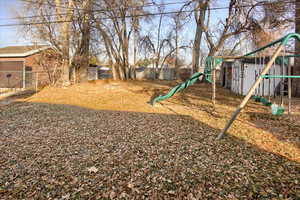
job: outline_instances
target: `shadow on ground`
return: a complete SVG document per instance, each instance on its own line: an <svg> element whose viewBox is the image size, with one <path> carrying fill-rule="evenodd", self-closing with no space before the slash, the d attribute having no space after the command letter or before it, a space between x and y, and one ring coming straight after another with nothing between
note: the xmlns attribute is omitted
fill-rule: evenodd
<svg viewBox="0 0 300 200"><path fill-rule="evenodd" d="M295 115L289 116L287 114L280 116L275 116L268 113L266 113L247 112L247 113L250 117L250 119L256 127L267 131L271 133L277 138L282 141L294 144L299 148L300 148L300 126L298 122L300 121L300 117L299 115Z"/></svg>
<svg viewBox="0 0 300 200"><path fill-rule="evenodd" d="M217 89L217 106L223 106L229 109L217 112L211 101L211 84L202 83L200 84L196 84L180 92L173 97L167 100L166 102L176 105L184 106L188 109L199 110L207 113L212 117L217 119L227 117L230 108L233 109L239 105L243 97L235 95L229 90L219 87ZM246 107L246 111L243 112L244 116L243 123L248 123L262 130L272 133L278 140L292 144L300 148L300 127L299 125L300 119L299 115L295 115L289 116L285 115L280 117L272 115L269 107L266 107L259 103L256 103L250 100ZM178 83L174 82L168 83L168 82L159 81L155 83L164 87L160 89L154 88L155 92L148 90L149 95L156 96L160 94L165 94ZM297 110L297 105L300 105L296 100L293 101L294 110ZM165 102L160 102L163 106Z"/></svg>
<svg viewBox="0 0 300 200"><path fill-rule="evenodd" d="M188 116L100 110L92 110L74 106L30 103L18 103L1 108L0 117L0 193L2 199L80 199L122 199L142 198L159 199L257 199L286 198L295 199L299 196L300 164L290 161L283 157L264 151L233 137L227 137L221 141L216 141L215 136L219 131Z"/></svg>
<svg viewBox="0 0 300 200"><path fill-rule="evenodd" d="M17 99L21 98L26 99L24 98L29 98L35 94L37 92L34 90L24 90L26 91L21 91L13 93L7 96L0 96L0 107L3 106L5 106L12 103Z"/></svg>

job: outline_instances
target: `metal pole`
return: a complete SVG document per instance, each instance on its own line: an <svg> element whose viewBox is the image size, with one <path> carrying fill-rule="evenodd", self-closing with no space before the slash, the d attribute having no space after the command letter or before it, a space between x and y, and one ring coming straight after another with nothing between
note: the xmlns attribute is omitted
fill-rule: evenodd
<svg viewBox="0 0 300 200"><path fill-rule="evenodd" d="M263 79L262 76L265 75L272 66L276 58L284 47L281 43L276 50L274 54L271 59L263 70L258 78L249 91L247 95L246 95L241 103L236 110L232 115L231 119L228 121L226 125L222 131L218 136L217 139L221 139L227 131L231 126L234 121L238 115L242 110L250 99L253 94L255 90Z"/></svg>
<svg viewBox="0 0 300 200"><path fill-rule="evenodd" d="M291 106L292 90L292 79L290 78L288 78L288 113L290 116L291 112ZM288 61L288 74L290 77L292 73L291 72L291 67L290 58Z"/></svg>

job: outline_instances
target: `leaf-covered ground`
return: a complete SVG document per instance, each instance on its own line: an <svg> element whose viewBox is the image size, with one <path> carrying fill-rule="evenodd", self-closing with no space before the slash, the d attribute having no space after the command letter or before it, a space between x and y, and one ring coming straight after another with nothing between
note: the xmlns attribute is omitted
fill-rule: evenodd
<svg viewBox="0 0 300 200"><path fill-rule="evenodd" d="M13 102L0 105L0 199L191 199L300 199L300 178L299 135L299 116L275 118L270 116L267 109L252 102L236 122L225 139L216 142L215 138L240 100L225 90L218 88L218 104L214 110L209 101L210 95L208 85L196 85L166 102L153 107L146 103L155 93L164 91L176 83L161 82L131 82L127 83L109 83L83 84L66 88L46 88L37 94ZM291 123L297 123L293 127Z"/></svg>

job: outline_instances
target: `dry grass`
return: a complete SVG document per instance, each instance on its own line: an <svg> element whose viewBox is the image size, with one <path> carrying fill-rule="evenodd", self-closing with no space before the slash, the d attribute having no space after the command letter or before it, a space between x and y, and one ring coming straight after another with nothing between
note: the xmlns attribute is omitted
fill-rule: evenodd
<svg viewBox="0 0 300 200"><path fill-rule="evenodd" d="M266 108L252 101L235 123L229 134L224 140L216 141L215 138L236 106L240 101L240 97L236 97L226 90L218 89L218 104L215 109L210 104L210 85L195 85L171 99L153 107L147 103L154 94L167 91L176 82L119 82L104 81L82 84L66 88L47 88L34 95L24 98L16 97L4 101L14 101L13 103L0 105L0 199L273 199L296 199L300 197L300 182L299 116L272 117Z"/></svg>

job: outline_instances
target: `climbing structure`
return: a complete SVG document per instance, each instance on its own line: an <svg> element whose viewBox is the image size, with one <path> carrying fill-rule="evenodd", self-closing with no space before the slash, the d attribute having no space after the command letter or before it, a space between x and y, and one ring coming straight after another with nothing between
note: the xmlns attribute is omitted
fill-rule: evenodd
<svg viewBox="0 0 300 200"><path fill-rule="evenodd" d="M239 114L243 109L251 98L251 97L258 102L261 102L263 105L271 107L273 115L282 115L285 110L283 106L283 101L284 89L283 85L284 79L288 79L288 97L289 101L288 110L290 114L291 108L291 88L292 84L291 79L294 78L300 78L300 75L292 76L291 72L291 68L289 58L294 57L300 57L300 55L286 55L285 47L292 38L296 39L296 43L300 41L300 35L296 33L292 33L252 52L246 54L242 56L228 56L208 57L206 58L205 67L204 73L195 73L189 80L174 87L170 92L165 95L161 95L153 99L152 104L153 105L157 102L170 98L178 92L182 90L195 83L200 76L204 76L208 82L212 83L213 87L213 94L212 99L214 104L216 92L216 77L215 73L217 65L221 63L227 59L236 59L251 58L251 56L254 56L255 62L258 54L260 56L263 62L263 69L259 70L256 76L255 81L247 93L240 105L239 105L222 131L219 135L217 139L221 139L230 127ZM266 99L264 93L265 89L262 85L263 91L262 95L259 90L260 90L261 82L266 79L281 79L281 87L280 91L281 101L281 105L278 105L270 101L271 92L270 91L270 83L268 90L269 99ZM271 69L276 64L282 65L281 69L288 68L287 76L282 70L280 75L276 74L272 74ZM273 55L269 56L266 61L262 53L266 49L275 47L277 45L276 49Z"/></svg>
<svg viewBox="0 0 300 200"><path fill-rule="evenodd" d="M198 78L204 76L208 82L212 83L213 87L213 94L212 99L214 103L216 91L216 75L215 77L216 66L222 62L227 59L238 59L249 58L254 57L255 61L258 54L260 56L263 64L264 65L262 69L258 71L254 83L247 93L243 100L236 110L232 115L230 119L220 134L219 133L218 139L222 138L239 114L243 109L251 98L252 97L255 101L260 102L264 105L272 108L272 114L277 115L282 115L285 110L283 106L283 97L284 93L283 86L284 79L288 79L288 95L289 103L288 108L289 114L291 109L291 78L300 78L300 75L292 76L291 73L291 68L289 58L294 57L300 57L300 55L286 55L285 47L292 38L296 39L296 43L300 41L300 35L296 33L291 33L282 38L275 41L252 52L246 54L242 56L224 56L212 57L210 56L206 58L205 67L204 73L195 73L189 80L174 87L170 92L165 95L161 95L153 99L152 104L153 105L157 102L170 98L178 92L182 90L195 83ZM264 93L265 89L262 85L263 91L261 95L260 90L261 82L266 79L281 79L281 87L280 91L281 101L281 105L278 105L270 101L270 96L271 94L270 83L268 91L269 99L266 99ZM288 68L287 75L283 73L283 69L280 75L276 74L272 74L271 69L276 64L282 65L281 69ZM261 53L266 49L276 47L274 46L278 45L272 56L268 56L268 59L265 60L265 56Z"/></svg>

